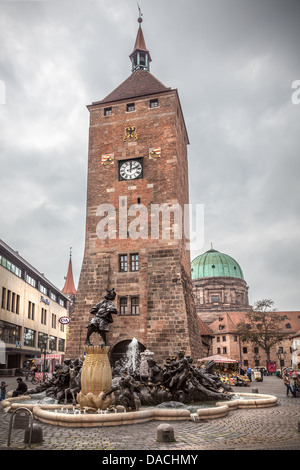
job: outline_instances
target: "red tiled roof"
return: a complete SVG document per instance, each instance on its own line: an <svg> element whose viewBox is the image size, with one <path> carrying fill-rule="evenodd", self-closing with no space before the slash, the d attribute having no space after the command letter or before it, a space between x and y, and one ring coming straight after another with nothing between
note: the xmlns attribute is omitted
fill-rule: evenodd
<svg viewBox="0 0 300 470"><path fill-rule="evenodd" d="M70 257L69 263L67 275L65 282L65 284L62 290L63 293L66 294L75 294L77 293L74 282L72 268L72 262Z"/></svg>
<svg viewBox="0 0 300 470"><path fill-rule="evenodd" d="M199 316L198 317L199 327L200 335L203 336L214 336L213 332L212 331L209 327L209 326L205 324Z"/></svg>
<svg viewBox="0 0 300 470"><path fill-rule="evenodd" d="M246 311L242 312L237 312L228 312L221 314L219 318L215 320L209 325L214 334L219 334L230 333L235 334L238 323L245 319ZM295 333L300 327L300 311L278 311L274 312L283 316L284 314L287 318L282 323L283 329L287 332ZM220 331L219 327L221 324L223 327ZM285 325L289 325L288 327Z"/></svg>
<svg viewBox="0 0 300 470"><path fill-rule="evenodd" d="M149 72L144 70L138 70L133 73L122 83L114 90L102 100L92 104L101 104L127 99L133 98L141 96L159 93L171 90L171 88L169 88L164 85L155 77Z"/></svg>

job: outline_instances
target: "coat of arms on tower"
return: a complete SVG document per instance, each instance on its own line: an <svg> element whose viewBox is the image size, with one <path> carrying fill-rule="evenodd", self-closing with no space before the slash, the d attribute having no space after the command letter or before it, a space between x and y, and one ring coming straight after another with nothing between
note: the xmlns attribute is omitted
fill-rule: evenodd
<svg viewBox="0 0 300 470"><path fill-rule="evenodd" d="M154 148L150 148L149 151L149 158L156 159L161 157L161 149L160 147L156 147Z"/></svg>
<svg viewBox="0 0 300 470"><path fill-rule="evenodd" d="M108 165L112 163L114 163L114 154L104 154L106 155L102 155L101 160L101 164L104 165Z"/></svg>
<svg viewBox="0 0 300 470"><path fill-rule="evenodd" d="M127 141L127 139L132 139L137 140L138 138L138 136L136 132L136 127L134 126L129 127L125 128L125 135L123 139L123 142Z"/></svg>

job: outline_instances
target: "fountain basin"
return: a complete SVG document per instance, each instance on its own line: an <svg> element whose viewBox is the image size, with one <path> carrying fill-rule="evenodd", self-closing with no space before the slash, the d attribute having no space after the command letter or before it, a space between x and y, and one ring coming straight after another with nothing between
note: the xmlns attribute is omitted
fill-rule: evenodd
<svg viewBox="0 0 300 470"><path fill-rule="evenodd" d="M35 418L42 422L58 426L73 427L86 427L109 426L115 426L131 424L137 424L154 420L190 420L190 412L187 410L153 410L155 409L120 413L109 413L105 414L93 413L77 414L57 413L46 408L46 406L36 405L33 409L33 413ZM165 411L169 412L166 415Z"/></svg>
<svg viewBox="0 0 300 470"><path fill-rule="evenodd" d="M10 412L21 406L25 406L33 412L35 418L42 422L56 426L73 427L84 427L115 426L131 424L137 424L154 420L172 421L185 420L200 421L203 419L212 419L224 417L231 411L241 408L256 408L276 406L278 401L277 397L271 395L239 393L231 393L238 398L224 402L218 402L207 408L199 408L196 413L192 413L187 409L156 408L144 409L137 411L117 413L112 412L106 413L68 413L67 410L74 410L74 405L42 404L30 403L31 395L5 399L1 403L3 408ZM63 408L66 412L57 412Z"/></svg>

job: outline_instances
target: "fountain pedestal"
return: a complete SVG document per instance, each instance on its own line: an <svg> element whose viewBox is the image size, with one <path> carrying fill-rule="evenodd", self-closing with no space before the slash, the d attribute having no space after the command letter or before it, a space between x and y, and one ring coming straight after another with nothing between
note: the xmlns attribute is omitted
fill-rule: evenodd
<svg viewBox="0 0 300 470"><path fill-rule="evenodd" d="M99 409L104 410L114 403L114 395L112 394L108 395L104 401L103 399L103 395L111 390L112 382L112 375L111 368L108 356L109 346L85 346L85 350L86 356L83 365L81 375L81 390L77 395L77 401L81 408L90 408L95 410Z"/></svg>

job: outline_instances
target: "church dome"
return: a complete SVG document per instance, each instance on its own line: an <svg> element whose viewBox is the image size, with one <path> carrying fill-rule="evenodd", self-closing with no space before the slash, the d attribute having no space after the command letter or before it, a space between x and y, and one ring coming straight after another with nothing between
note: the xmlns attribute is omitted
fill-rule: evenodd
<svg viewBox="0 0 300 470"><path fill-rule="evenodd" d="M244 280L244 278L242 270L238 263L231 257L216 250L211 249L206 252L198 256L192 261L191 266L191 270L192 280L204 278L220 277L235 278Z"/></svg>

